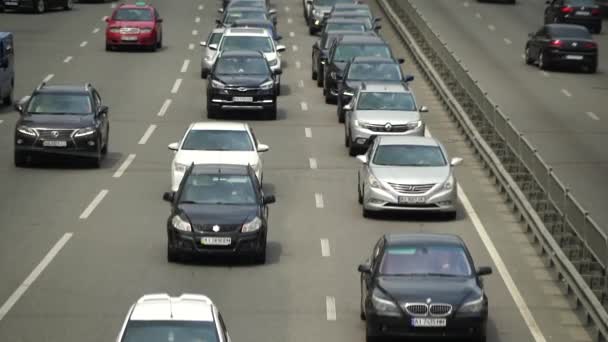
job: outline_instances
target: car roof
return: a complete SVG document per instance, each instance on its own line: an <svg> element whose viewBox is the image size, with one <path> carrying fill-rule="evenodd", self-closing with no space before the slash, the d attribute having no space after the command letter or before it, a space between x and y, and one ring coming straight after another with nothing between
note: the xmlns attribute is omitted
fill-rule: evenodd
<svg viewBox="0 0 608 342"><path fill-rule="evenodd" d="M353 17L369 17L369 16L371 12L363 12L351 10L349 11L345 10L343 11L339 11L331 13L332 17L348 17L346 18Z"/></svg>
<svg viewBox="0 0 608 342"><path fill-rule="evenodd" d="M232 50L230 51L222 51L221 54L220 58L223 57L254 57L265 58L262 52L253 50Z"/></svg>
<svg viewBox="0 0 608 342"><path fill-rule="evenodd" d="M369 36L364 35L360 36L345 36L340 39L339 43L342 44L362 44L360 43L369 44L378 44L387 45L387 43L381 38L377 36Z"/></svg>
<svg viewBox="0 0 608 342"><path fill-rule="evenodd" d="M237 27L235 28L229 28L224 32L224 36L238 35L239 36L270 36L270 34L267 29L261 28L249 28Z"/></svg>
<svg viewBox="0 0 608 342"><path fill-rule="evenodd" d="M124 9L122 8L131 9L139 8L150 9L154 9L154 7L152 5L143 3L144 4L139 3L135 3L131 4L123 3L118 6L117 9Z"/></svg>
<svg viewBox="0 0 608 342"><path fill-rule="evenodd" d="M358 3L360 4L354 3L343 3L339 4L335 4L333 7L333 9L339 10L348 9L356 9L365 8L369 9L369 6L370 5Z"/></svg>
<svg viewBox="0 0 608 342"><path fill-rule="evenodd" d="M273 25L271 21L263 19L238 19L234 21L236 22L234 23L243 24L258 24Z"/></svg>
<svg viewBox="0 0 608 342"><path fill-rule="evenodd" d="M43 86L36 89L36 93L75 93L88 94L89 90L86 85L52 85L40 84Z"/></svg>
<svg viewBox="0 0 608 342"><path fill-rule="evenodd" d="M249 175L249 165L225 164L195 164L192 171L193 174L219 174L242 175Z"/></svg>
<svg viewBox="0 0 608 342"><path fill-rule="evenodd" d="M417 136L395 135L378 135L376 139L378 140L378 145L405 145L428 146L440 146L439 142L435 138L429 137Z"/></svg>
<svg viewBox="0 0 608 342"><path fill-rule="evenodd" d="M220 122L203 121L199 122L195 122L190 125L189 130L214 130L247 131L249 126L245 123L235 122Z"/></svg>
<svg viewBox="0 0 608 342"><path fill-rule="evenodd" d="M409 243L418 243L423 244L428 243L432 243L451 244L465 246L464 242L459 236L451 234L431 233L392 233L390 234L385 234L385 238L389 246L393 245L397 245Z"/></svg>
<svg viewBox="0 0 608 342"><path fill-rule="evenodd" d="M168 321L172 320L177 321L199 321L214 322L213 310L214 304L207 296L192 294L183 294L178 297L172 297L165 293L159 293L157 294L150 294L142 296L134 305L129 320L144 321L153 321L157 320Z"/></svg>
<svg viewBox="0 0 608 342"><path fill-rule="evenodd" d="M403 84L399 82L380 82L377 81L373 82L364 82L360 88L362 92L399 92L410 93L411 91Z"/></svg>
<svg viewBox="0 0 608 342"><path fill-rule="evenodd" d="M350 63L384 63L397 64L397 62L392 58L385 57L369 56L360 56L353 58Z"/></svg>

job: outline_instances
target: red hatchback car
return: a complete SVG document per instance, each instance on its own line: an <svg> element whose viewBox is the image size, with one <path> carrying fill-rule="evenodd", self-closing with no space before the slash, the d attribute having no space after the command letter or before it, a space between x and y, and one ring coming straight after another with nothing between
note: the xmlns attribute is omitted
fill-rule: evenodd
<svg viewBox="0 0 608 342"><path fill-rule="evenodd" d="M145 47L153 51L162 47L162 21L157 10L153 7L145 3L139 2L133 4L124 4L120 5L116 8L111 16L106 18L107 25L106 34L106 50L109 51L119 46Z"/></svg>

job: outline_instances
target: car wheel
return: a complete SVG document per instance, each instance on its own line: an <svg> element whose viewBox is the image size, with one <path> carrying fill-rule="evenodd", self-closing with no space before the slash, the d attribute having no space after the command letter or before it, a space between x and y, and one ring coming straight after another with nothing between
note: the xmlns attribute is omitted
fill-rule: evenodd
<svg viewBox="0 0 608 342"><path fill-rule="evenodd" d="M344 127L344 143L345 147L349 147L350 145L350 138L348 132L348 125L345 124Z"/></svg>
<svg viewBox="0 0 608 342"><path fill-rule="evenodd" d="M319 66L318 69L317 82L317 86L319 87L323 87L324 82L323 75L323 71L322 66Z"/></svg>
<svg viewBox="0 0 608 342"><path fill-rule="evenodd" d="M72 10L73 8L73 0L66 0L66 2L64 6L64 10Z"/></svg>
<svg viewBox="0 0 608 342"><path fill-rule="evenodd" d="M380 338L377 336L372 335L370 334L370 330L368 326L366 324L366 342L380 342Z"/></svg>
<svg viewBox="0 0 608 342"><path fill-rule="evenodd" d="M159 40L157 43L157 48L160 49L162 48L163 44L163 38L162 33Z"/></svg>
<svg viewBox="0 0 608 342"><path fill-rule="evenodd" d="M318 80L318 73L314 70L312 66L311 67L311 76L312 80ZM314 65L314 58L312 60L312 64L310 65Z"/></svg>
<svg viewBox="0 0 608 342"><path fill-rule="evenodd" d="M538 67L542 70L547 70L549 67L548 63L546 63L544 52L540 52L539 56L538 57Z"/></svg>
<svg viewBox="0 0 608 342"><path fill-rule="evenodd" d="M208 76L208 71L206 70L201 70L201 77L202 79L206 79Z"/></svg>
<svg viewBox="0 0 608 342"><path fill-rule="evenodd" d="M359 152L359 148L353 146L352 141L349 145L349 154L352 158L353 157L357 156Z"/></svg>
<svg viewBox="0 0 608 342"><path fill-rule="evenodd" d="M25 166L26 162L26 155L22 152L18 151L14 151L14 163L15 167L21 167Z"/></svg>
<svg viewBox="0 0 608 342"><path fill-rule="evenodd" d="M157 43L155 43L153 44L148 47L148 49L151 53L152 52L156 52L157 50Z"/></svg>
<svg viewBox="0 0 608 342"><path fill-rule="evenodd" d="M105 44L105 49L106 51L110 51L114 50L114 49L113 45L112 45L108 43Z"/></svg>
<svg viewBox="0 0 608 342"><path fill-rule="evenodd" d="M602 30L602 25L600 24L598 25L596 25L593 30L593 33L598 34L600 34Z"/></svg>
<svg viewBox="0 0 608 342"><path fill-rule="evenodd" d="M35 5L34 7L34 11L39 14L43 13L46 11L46 7L45 0L38 0Z"/></svg>
<svg viewBox="0 0 608 342"><path fill-rule="evenodd" d="M108 128L106 137L104 146L103 147L101 151L101 152L104 156L107 155L108 151L109 139L109 132L110 134L109 128Z"/></svg>
<svg viewBox="0 0 608 342"><path fill-rule="evenodd" d="M103 157L101 148L99 146L101 142L102 141L98 141L98 149L94 157L91 158L91 166L95 168L99 168L101 167L102 159Z"/></svg>
<svg viewBox="0 0 608 342"><path fill-rule="evenodd" d="M7 96L2 99L3 104L7 106L11 105L13 102L13 89L11 85L11 88L8 93Z"/></svg>
<svg viewBox="0 0 608 342"><path fill-rule="evenodd" d="M309 27L309 33L310 35L314 35L316 32L316 31L313 27Z"/></svg>
<svg viewBox="0 0 608 342"><path fill-rule="evenodd" d="M592 74L597 72L597 61L595 62L593 62L586 66L586 72Z"/></svg>
<svg viewBox="0 0 608 342"><path fill-rule="evenodd" d="M180 258L179 253L172 248L168 246L167 247L167 261L170 263L174 263L180 261Z"/></svg>
<svg viewBox="0 0 608 342"><path fill-rule="evenodd" d="M358 197L358 202L359 204L363 204L363 196L361 191L361 187L360 180L359 178L357 187Z"/></svg>
<svg viewBox="0 0 608 342"><path fill-rule="evenodd" d="M534 60L533 59L530 55L530 50L529 46L526 46L525 51L525 63L529 65L531 65L532 64Z"/></svg>
<svg viewBox="0 0 608 342"><path fill-rule="evenodd" d="M266 112L264 116L266 120L276 120L277 118L277 109L276 98L275 96L275 101L273 106L271 110L267 112Z"/></svg>
<svg viewBox="0 0 608 342"><path fill-rule="evenodd" d="M267 247L266 238L264 238L263 246L262 247L260 251L256 255L255 259L256 263L261 264L265 264L266 262L266 253Z"/></svg>
<svg viewBox="0 0 608 342"><path fill-rule="evenodd" d="M366 209L363 205L362 207L362 216L365 218L370 218L371 216L371 211Z"/></svg>
<svg viewBox="0 0 608 342"><path fill-rule="evenodd" d="M363 287L364 285L362 280L360 286L361 286L360 293L360 319L362 320L366 320L365 312L364 307L364 300Z"/></svg>
<svg viewBox="0 0 608 342"><path fill-rule="evenodd" d="M278 97L281 93L281 83L279 82L276 86L276 94Z"/></svg>
<svg viewBox="0 0 608 342"><path fill-rule="evenodd" d="M450 211L445 213L444 215L446 220L455 220L457 216L457 211L453 210L455 211Z"/></svg>

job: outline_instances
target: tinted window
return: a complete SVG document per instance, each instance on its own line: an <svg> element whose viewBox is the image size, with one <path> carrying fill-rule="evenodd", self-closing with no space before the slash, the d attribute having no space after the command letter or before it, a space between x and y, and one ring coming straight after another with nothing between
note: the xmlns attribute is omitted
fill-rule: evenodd
<svg viewBox="0 0 608 342"><path fill-rule="evenodd" d="M267 19L266 14L262 11L244 11L240 12L230 12L226 17L224 21L224 23L229 25L234 23L236 20L241 19L246 19L265 20Z"/></svg>
<svg viewBox="0 0 608 342"><path fill-rule="evenodd" d="M424 275L428 274L452 276L471 276L472 272L465 252L462 247L455 245L405 245L401 246L390 246L385 249L380 269L380 273L384 275Z"/></svg>
<svg viewBox="0 0 608 342"><path fill-rule="evenodd" d="M118 9L115 13L113 19L119 21L153 21L153 14L151 10L147 9Z"/></svg>
<svg viewBox="0 0 608 342"><path fill-rule="evenodd" d="M253 151L253 148L249 134L245 131L217 130L191 130L186 137L182 146L182 150L197 150L220 151Z"/></svg>
<svg viewBox="0 0 608 342"><path fill-rule="evenodd" d="M158 321L129 321L126 327L125 333L121 342L174 342L178 341L201 342L219 342L215 326L213 322L200 322Z"/></svg>
<svg viewBox="0 0 608 342"><path fill-rule="evenodd" d="M230 75L264 75L269 74L269 70L264 58L255 57L251 58L247 57L224 57L219 60L215 70L216 73Z"/></svg>
<svg viewBox="0 0 608 342"><path fill-rule="evenodd" d="M188 176L179 202L192 202L202 204L248 205L257 203L254 188L251 179L248 175L214 174L195 174L193 173Z"/></svg>
<svg viewBox="0 0 608 342"><path fill-rule="evenodd" d="M325 30L328 32L331 31L344 31L365 32L366 28L365 24L355 23L328 23Z"/></svg>
<svg viewBox="0 0 608 342"><path fill-rule="evenodd" d="M399 92L395 93L387 92L362 92L357 103L357 110L391 110L412 111L416 110L415 102L411 94Z"/></svg>
<svg viewBox="0 0 608 342"><path fill-rule="evenodd" d="M209 41L207 44L207 45L214 44L218 44L222 37L223 33L212 33L210 36Z"/></svg>
<svg viewBox="0 0 608 342"><path fill-rule="evenodd" d="M347 78L349 80L370 80L393 81L398 81L402 79L400 69L397 64L387 63L355 63L350 66Z"/></svg>
<svg viewBox="0 0 608 342"><path fill-rule="evenodd" d="M373 158L373 163L377 165L396 166L434 167L446 166L446 161L440 148L436 146L402 145L379 145Z"/></svg>
<svg viewBox="0 0 608 342"><path fill-rule="evenodd" d="M391 57L391 53L389 47L385 45L373 44L362 44L358 45L352 44L340 44L336 49L334 56L334 61L340 61L345 62L355 57Z"/></svg>
<svg viewBox="0 0 608 342"><path fill-rule="evenodd" d="M582 27L555 27L551 29L551 34L556 37L563 38L572 38L591 39L592 37L590 33L586 28Z"/></svg>
<svg viewBox="0 0 608 342"><path fill-rule="evenodd" d="M261 51L267 53L274 52L272 43L271 38L265 37L241 36L226 36L223 40L221 50L225 51L238 50L246 50Z"/></svg>
<svg viewBox="0 0 608 342"><path fill-rule="evenodd" d="M354 2L351 0L315 0L314 3L315 5L320 6L332 6L335 4L340 4L344 3L348 4Z"/></svg>
<svg viewBox="0 0 608 342"><path fill-rule="evenodd" d="M88 114L92 113L92 106L89 96L82 94L64 94L44 93L40 93L33 96L29 104L28 112L32 114Z"/></svg>

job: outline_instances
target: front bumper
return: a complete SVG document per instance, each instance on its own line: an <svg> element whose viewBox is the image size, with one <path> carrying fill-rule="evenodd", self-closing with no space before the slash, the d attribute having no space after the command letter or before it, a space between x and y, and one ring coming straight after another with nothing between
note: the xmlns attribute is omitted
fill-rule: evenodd
<svg viewBox="0 0 608 342"><path fill-rule="evenodd" d="M254 255L260 252L265 246L265 235L262 228L256 232L246 233L235 232L217 233L183 232L176 229L168 225L167 229L168 237L168 244L171 249L182 254L199 255ZM230 245L224 246L211 246L203 245L201 241L202 237L230 237L231 241Z"/></svg>
<svg viewBox="0 0 608 342"><path fill-rule="evenodd" d="M87 137L75 138L66 138L65 142L65 146L45 146L44 141L54 141L53 139L45 140L39 137L28 136L20 133L16 133L14 141L14 147L15 151L36 154L49 154L71 156L76 157L80 156L87 157L95 156L101 148L98 146L99 138L98 134L93 134Z"/></svg>
<svg viewBox="0 0 608 342"><path fill-rule="evenodd" d="M382 189L371 187L366 184L364 191L363 206L366 210L375 211L421 211L444 212L452 212L456 211L457 194L457 183L455 182L451 189L443 189L443 184L438 184L424 194L420 194L412 195L399 193L392 189L388 189L383 185ZM418 197L424 195L424 201L416 203L410 203L399 200L400 196L404 201L406 197L411 198Z"/></svg>
<svg viewBox="0 0 608 342"><path fill-rule="evenodd" d="M413 136L424 136L425 132L425 122L416 128L408 130L404 132L399 132L373 131L370 129L359 126L356 126L349 122L350 127L351 145L356 148L365 149L369 146L372 137L376 135L393 135L400 136L404 135Z"/></svg>
<svg viewBox="0 0 608 342"><path fill-rule="evenodd" d="M14 0L10 1L2 1L2 6L6 9L12 10L25 9L29 10L34 9L34 1L32 0Z"/></svg>
<svg viewBox="0 0 608 342"><path fill-rule="evenodd" d="M412 326L410 317L400 317L382 316L371 313L366 316L367 332L367 336L384 337L397 337L401 338L408 337L445 337L463 339L476 338L474 337L485 336L487 318L480 314L475 316L463 316L453 315L446 318L446 327L416 327Z"/></svg>
<svg viewBox="0 0 608 342"><path fill-rule="evenodd" d="M106 44L112 45L127 46L150 46L156 44L156 34L153 32L148 33L130 34L125 34L106 32Z"/></svg>
<svg viewBox="0 0 608 342"><path fill-rule="evenodd" d="M208 104L211 108L219 110L251 110L255 111L273 109L276 105L276 97L274 89L262 90L261 89L249 90L245 92L236 91L231 89L213 89L209 97ZM251 101L239 101L235 100L236 97L247 98L251 98Z"/></svg>

